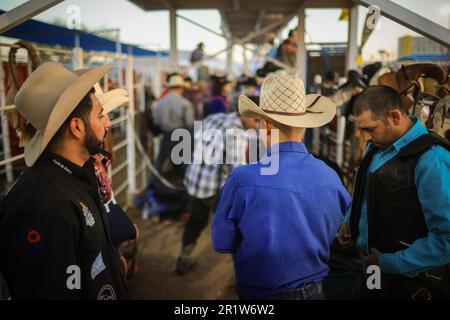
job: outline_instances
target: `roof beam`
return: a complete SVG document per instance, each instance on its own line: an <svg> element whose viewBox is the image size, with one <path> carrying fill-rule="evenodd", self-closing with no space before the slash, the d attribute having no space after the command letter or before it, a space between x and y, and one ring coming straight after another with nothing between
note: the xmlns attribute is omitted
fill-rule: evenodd
<svg viewBox="0 0 450 320"><path fill-rule="evenodd" d="M220 12L221 19L222 25L221 25L223 32L226 37L231 38L231 31L230 26L228 22L227 18L223 10L218 11Z"/></svg>
<svg viewBox="0 0 450 320"><path fill-rule="evenodd" d="M262 11L259 11L257 19L255 25L254 32L258 32L260 30L266 15L266 12L264 10L260 10Z"/></svg>
<svg viewBox="0 0 450 320"><path fill-rule="evenodd" d="M173 4L170 0L158 0L161 4L169 10L174 9L175 9L174 5Z"/></svg>
<svg viewBox="0 0 450 320"><path fill-rule="evenodd" d="M450 47L450 30L439 25L434 22L423 17L391 1L381 0L352 0L356 3L367 7L372 6L378 6L382 15L414 31L446 47Z"/></svg>
<svg viewBox="0 0 450 320"><path fill-rule="evenodd" d="M238 11L241 10L241 1L239 0L233 0L232 2L232 6L234 11Z"/></svg>
<svg viewBox="0 0 450 320"><path fill-rule="evenodd" d="M54 6L63 1L64 0L32 0L34 1L29 1L5 13L0 16L0 35L20 24L30 19L34 16Z"/></svg>

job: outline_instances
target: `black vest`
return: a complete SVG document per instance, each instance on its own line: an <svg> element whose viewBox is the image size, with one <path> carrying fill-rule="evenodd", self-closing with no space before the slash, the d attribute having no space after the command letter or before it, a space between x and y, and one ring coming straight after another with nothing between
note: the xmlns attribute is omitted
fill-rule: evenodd
<svg viewBox="0 0 450 320"><path fill-rule="evenodd" d="M440 145L450 151L450 143L435 133L430 133L420 137L401 149L399 153L376 171L368 175L368 188L367 192L368 200L367 206L368 232L368 247L374 247L385 253L391 253L405 249L416 240L427 236L428 231L425 219L417 193L414 178L415 167L420 156L434 145ZM355 242L359 234L359 222L361 214L361 204L362 196L366 183L367 171L374 155L380 148L373 147L362 160L357 174L350 220L350 230L352 238Z"/></svg>

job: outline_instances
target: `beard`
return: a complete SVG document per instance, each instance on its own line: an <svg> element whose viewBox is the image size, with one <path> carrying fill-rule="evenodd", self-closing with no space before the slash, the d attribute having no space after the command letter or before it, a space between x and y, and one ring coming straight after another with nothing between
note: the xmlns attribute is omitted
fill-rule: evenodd
<svg viewBox="0 0 450 320"><path fill-rule="evenodd" d="M104 140L106 136L107 132L106 129L104 136L102 140L99 140L94 133L90 125L90 123L86 128L86 135L84 143L84 145L89 154L92 156L96 154L101 153L104 151Z"/></svg>

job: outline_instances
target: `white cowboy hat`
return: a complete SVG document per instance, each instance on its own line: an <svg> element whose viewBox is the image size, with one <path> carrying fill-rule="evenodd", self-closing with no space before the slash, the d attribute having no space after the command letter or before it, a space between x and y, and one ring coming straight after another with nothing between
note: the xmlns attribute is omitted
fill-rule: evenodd
<svg viewBox="0 0 450 320"><path fill-rule="evenodd" d="M25 162L28 167L32 166L43 152L55 134L76 107L81 100L106 73L111 70L112 66L110 65L89 70L80 76L66 69L58 63L49 62L41 65L28 77L19 90L14 100L17 109L27 121L31 123L36 130L36 132L24 148Z"/></svg>
<svg viewBox="0 0 450 320"><path fill-rule="evenodd" d="M175 74L176 75L172 75L169 80L166 84L166 87L170 87L168 88L175 87L186 87L186 84L182 76Z"/></svg>
<svg viewBox="0 0 450 320"><path fill-rule="evenodd" d="M105 92L104 93L102 89L98 82L94 86L95 90L95 94L103 108L103 114L107 114L126 103L128 103L130 99L127 97L128 91L122 88L115 89ZM91 69L80 69L73 72L79 76L80 76L89 71Z"/></svg>
<svg viewBox="0 0 450 320"><path fill-rule="evenodd" d="M239 113L243 116L269 119L291 127L310 128L323 126L331 121L334 117L336 113L336 107L331 100L323 96L316 94L310 94L306 95L302 80L296 75L288 74L284 72L280 72L271 74L265 78L262 84L260 94L260 107L247 97L242 94L239 98L238 105Z"/></svg>

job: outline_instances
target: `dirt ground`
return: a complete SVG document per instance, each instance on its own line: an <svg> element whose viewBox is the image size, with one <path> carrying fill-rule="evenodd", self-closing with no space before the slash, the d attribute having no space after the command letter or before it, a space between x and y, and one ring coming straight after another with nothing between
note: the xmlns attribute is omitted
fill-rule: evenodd
<svg viewBox="0 0 450 320"><path fill-rule="evenodd" d="M187 275L179 276L175 273L175 262L180 250L183 222L175 222L171 225L154 224L149 220L142 220L137 210L131 207L128 213L130 217L140 228L140 240L138 250L138 272L129 284L131 299L236 299L234 271L231 255L225 254L219 254L213 251L210 238L210 226L201 234L193 254L197 259L198 266Z"/></svg>

